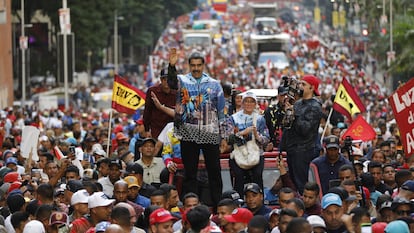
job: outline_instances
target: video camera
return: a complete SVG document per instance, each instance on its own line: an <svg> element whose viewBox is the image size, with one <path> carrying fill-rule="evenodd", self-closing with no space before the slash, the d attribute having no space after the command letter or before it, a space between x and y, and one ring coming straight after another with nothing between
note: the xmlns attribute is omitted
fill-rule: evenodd
<svg viewBox="0 0 414 233"><path fill-rule="evenodd" d="M289 103L293 105L297 99L303 95L303 90L302 90L299 88L300 84L299 80L295 79L297 78L295 77L282 76L283 83L283 87L287 89L287 96L289 99Z"/></svg>

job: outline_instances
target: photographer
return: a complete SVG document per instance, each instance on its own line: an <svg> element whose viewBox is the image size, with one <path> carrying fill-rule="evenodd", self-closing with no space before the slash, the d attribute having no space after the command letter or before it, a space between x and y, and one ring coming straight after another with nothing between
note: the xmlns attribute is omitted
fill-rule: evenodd
<svg viewBox="0 0 414 233"><path fill-rule="evenodd" d="M322 107L320 101L313 95L320 96L318 88L319 84L319 79L312 75L305 75L302 79L299 86L300 93L299 96L303 97L293 104L287 101L285 106L286 116L289 116L287 112L291 112L291 116L293 116L292 122L284 129L281 144L281 150L287 152L287 160L291 177L296 186L298 191L302 193L304 188L304 184L307 182L309 165L312 160L319 155L320 145L318 138L318 131L320 120L322 116Z"/></svg>

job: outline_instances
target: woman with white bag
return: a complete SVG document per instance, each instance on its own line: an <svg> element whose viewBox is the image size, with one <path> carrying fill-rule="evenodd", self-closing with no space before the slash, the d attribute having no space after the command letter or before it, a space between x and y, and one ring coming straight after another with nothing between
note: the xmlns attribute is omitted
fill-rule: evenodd
<svg viewBox="0 0 414 233"><path fill-rule="evenodd" d="M247 92L243 94L242 101L242 110L235 113L230 117L230 127L233 133L229 138L228 144L233 146L233 150L230 155L229 165L234 179L233 187L242 196L244 195L243 191L245 183L257 183L263 191L263 182L262 173L264 168L263 147L269 142L270 138L264 117L259 114L256 109L257 103L257 99L255 94L251 92Z"/></svg>

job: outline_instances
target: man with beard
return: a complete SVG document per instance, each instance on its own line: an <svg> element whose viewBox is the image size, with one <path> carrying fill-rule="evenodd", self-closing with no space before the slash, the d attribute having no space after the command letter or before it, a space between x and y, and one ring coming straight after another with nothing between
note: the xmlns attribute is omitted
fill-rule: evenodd
<svg viewBox="0 0 414 233"><path fill-rule="evenodd" d="M304 186L308 179L308 172L310 162L319 155L320 147L318 137L318 132L320 120L322 116L322 109L320 101L313 96L320 96L318 88L320 82L318 78L312 75L305 75L300 82L300 89L303 94L301 94L302 98L298 100L292 105L287 100L285 110L287 116L289 111L294 118L292 124L286 125L283 134L281 145L282 151L287 151L287 160L289 169L289 173L299 193L303 193Z"/></svg>

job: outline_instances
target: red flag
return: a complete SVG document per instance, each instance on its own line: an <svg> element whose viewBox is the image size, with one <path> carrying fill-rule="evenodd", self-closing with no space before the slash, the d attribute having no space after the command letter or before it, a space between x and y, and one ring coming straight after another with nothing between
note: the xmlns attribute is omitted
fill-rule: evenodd
<svg viewBox="0 0 414 233"><path fill-rule="evenodd" d="M342 135L342 139L344 139L348 136L349 136L354 140L358 140L367 141L372 140L376 138L376 133L372 126L368 124L361 114L355 120L350 126L346 132Z"/></svg>
<svg viewBox="0 0 414 233"><path fill-rule="evenodd" d="M61 151L58 146L55 146L54 149L54 153L57 159L60 160L63 158L65 158L65 157Z"/></svg>
<svg viewBox="0 0 414 233"><path fill-rule="evenodd" d="M343 78L341 83L337 91L333 105L334 110L335 110L344 115L351 121L352 121L352 117L354 114L361 113L366 111L365 107L361 101L359 97L351 85L347 80L346 78Z"/></svg>
<svg viewBox="0 0 414 233"><path fill-rule="evenodd" d="M130 84L125 80L121 76L115 75L113 87L112 100L112 108L120 112L130 114L134 114L138 108L145 104L145 98L146 94L140 90Z"/></svg>

